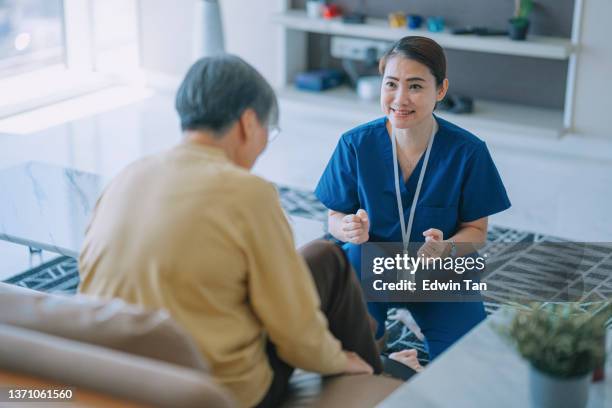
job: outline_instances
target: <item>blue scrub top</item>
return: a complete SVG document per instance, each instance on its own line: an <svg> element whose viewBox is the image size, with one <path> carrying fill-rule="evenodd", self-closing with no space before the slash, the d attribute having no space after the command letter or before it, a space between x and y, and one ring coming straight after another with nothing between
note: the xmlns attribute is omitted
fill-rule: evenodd
<svg viewBox="0 0 612 408"><path fill-rule="evenodd" d="M501 179L485 143L473 134L443 119L435 117L439 128L435 137L415 214L410 242L424 242L423 232L430 228L440 229L446 238L455 235L461 222L470 222L505 210L511 205ZM395 189L391 141L386 126L387 117L383 117L355 128L343 134L315 190L316 196L327 208L352 215L361 207L367 211L370 221L370 242L402 242ZM406 183L399 181L406 221L409 214L424 156L419 161ZM401 167L398 172L402 178Z"/></svg>

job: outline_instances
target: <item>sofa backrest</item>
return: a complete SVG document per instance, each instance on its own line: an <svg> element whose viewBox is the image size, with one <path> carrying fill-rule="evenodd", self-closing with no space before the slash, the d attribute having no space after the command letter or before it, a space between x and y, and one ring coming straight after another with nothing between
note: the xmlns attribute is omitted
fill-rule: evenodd
<svg viewBox="0 0 612 408"><path fill-rule="evenodd" d="M15 326L0 324L0 369L29 375L34 377L77 388L76 393L81 389L89 390L155 407L192 407L229 408L236 406L235 402L228 393L213 381L212 377L202 371L106 348L63 338Z"/></svg>
<svg viewBox="0 0 612 408"><path fill-rule="evenodd" d="M208 373L208 368L196 345L187 333L172 320L168 313L162 310L145 310L118 299L102 300L83 295L72 296L48 294L6 284L0 282L0 323L32 330L63 338L100 346L128 353L163 361Z"/></svg>

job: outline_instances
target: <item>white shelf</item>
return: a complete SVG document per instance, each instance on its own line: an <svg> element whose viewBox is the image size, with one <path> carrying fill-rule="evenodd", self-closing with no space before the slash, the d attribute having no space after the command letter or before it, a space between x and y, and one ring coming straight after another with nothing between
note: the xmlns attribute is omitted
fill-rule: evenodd
<svg viewBox="0 0 612 408"><path fill-rule="evenodd" d="M520 138L536 136L544 138L555 139L563 135L564 131L562 111L532 107L524 107L519 105L481 100L475 100L475 112L468 114L455 114L443 112L436 112L437 115L479 135L489 132L516 136ZM367 102L360 100L354 91L347 87L341 87L322 92L312 92L299 90L291 85L277 91L282 103L299 104L302 111L332 116L357 123L363 123L382 115L378 101Z"/></svg>
<svg viewBox="0 0 612 408"><path fill-rule="evenodd" d="M381 19L368 18L366 24L347 24L342 22L340 18L329 20L318 18L309 18L304 10L289 10L283 13L273 15L272 21L289 29L307 32L340 35L382 40L395 41L405 36L412 35L418 35L428 37L434 40L444 47L450 49L464 50L550 59L565 60L573 53L573 46L570 39L553 37L531 36L525 41L513 41L506 37L482 37L471 35L453 35L448 32L434 33L422 29L394 28L389 27L387 20Z"/></svg>

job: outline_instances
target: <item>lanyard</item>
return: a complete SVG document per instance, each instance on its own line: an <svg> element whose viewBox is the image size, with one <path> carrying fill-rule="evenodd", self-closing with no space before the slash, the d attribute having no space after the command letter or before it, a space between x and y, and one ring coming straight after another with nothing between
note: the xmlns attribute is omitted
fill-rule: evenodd
<svg viewBox="0 0 612 408"><path fill-rule="evenodd" d="M396 195L400 220L404 253L407 254L407 251L411 233L416 206L421 191L422 183L428 163L433 141L438 128L437 123L434 118L434 123L431 136L426 150L422 167L420 171L417 185L414 197L411 206L407 229L405 224L403 207L400 190L397 151L397 145L395 133L395 128L392 127L392 146Z"/></svg>

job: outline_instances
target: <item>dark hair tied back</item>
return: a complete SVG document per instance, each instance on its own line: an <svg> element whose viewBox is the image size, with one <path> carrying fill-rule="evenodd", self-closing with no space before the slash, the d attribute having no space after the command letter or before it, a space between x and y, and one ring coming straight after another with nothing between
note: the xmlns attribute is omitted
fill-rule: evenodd
<svg viewBox="0 0 612 408"><path fill-rule="evenodd" d="M444 51L440 45L430 38L419 36L407 36L394 43L392 47L385 54L380 60L379 65L379 72L383 76L387 62L393 57L398 56L419 62L428 67L430 71L435 78L437 86L441 86L446 76L446 59Z"/></svg>

